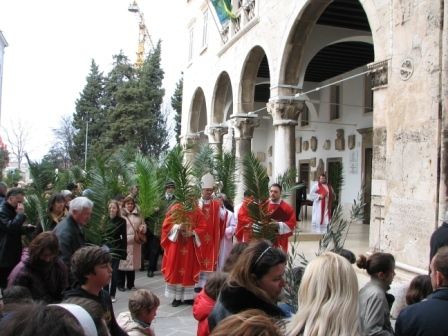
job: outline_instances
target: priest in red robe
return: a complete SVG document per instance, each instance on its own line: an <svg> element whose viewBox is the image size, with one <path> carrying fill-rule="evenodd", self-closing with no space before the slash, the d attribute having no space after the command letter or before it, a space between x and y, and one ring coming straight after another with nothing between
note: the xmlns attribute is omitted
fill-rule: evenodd
<svg viewBox="0 0 448 336"><path fill-rule="evenodd" d="M281 199L282 188L280 184L275 183L271 185L269 192L270 197L268 206L268 210L272 222L278 225L277 231L278 233L274 243L274 246L282 248L286 254L288 250L288 239L293 233L296 226L296 218L294 209L288 203Z"/></svg>
<svg viewBox="0 0 448 336"><path fill-rule="evenodd" d="M201 274L198 286L200 289L204 286L210 272L216 271L219 257L219 252L221 241L223 238L222 231L223 233L226 225L225 220L226 211L221 206L220 200L213 199L215 182L213 175L206 173L201 180L201 197L198 202L200 208L207 224L207 232L201 247L202 254L204 257L201 263Z"/></svg>
<svg viewBox="0 0 448 336"><path fill-rule="evenodd" d="M235 213L237 221L235 233L235 236L238 242L249 242L251 238L252 234L252 220L249 214L248 204L253 201L253 197L249 191L245 191L243 200L241 204L236 208Z"/></svg>
<svg viewBox="0 0 448 336"><path fill-rule="evenodd" d="M197 207L192 211L187 212L183 210L181 204L176 204L171 207L167 213L162 227L161 240L161 245L164 251L162 262L162 270L166 283L165 296L173 299L172 304L173 308L179 306L182 302L186 304L192 304L194 297L194 288L198 280L204 258L202 254L201 247L206 241L208 236L208 229L207 224L200 209ZM183 221L178 219L183 217Z"/></svg>
<svg viewBox="0 0 448 336"><path fill-rule="evenodd" d="M335 198L333 188L327 183L327 179L325 174L321 174L319 177L319 181L311 188L310 194L313 200L312 225L314 230L321 231L326 231L327 226L331 220L332 214L332 203Z"/></svg>

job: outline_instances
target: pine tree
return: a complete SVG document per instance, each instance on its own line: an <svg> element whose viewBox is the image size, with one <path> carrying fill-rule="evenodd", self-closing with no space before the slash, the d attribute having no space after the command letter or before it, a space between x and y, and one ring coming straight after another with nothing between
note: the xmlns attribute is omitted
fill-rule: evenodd
<svg viewBox="0 0 448 336"><path fill-rule="evenodd" d="M175 127L174 129L176 137L176 141L179 145L180 142L181 124L182 109L183 87L183 74L182 72L182 76L177 83L176 86L175 90L172 97L171 98L171 105L176 114L174 118L175 122Z"/></svg>
<svg viewBox="0 0 448 336"><path fill-rule="evenodd" d="M164 72L161 66L161 41L159 40L155 49L149 55L146 59L139 73L139 90L142 108L139 112L143 113L139 116L138 124L139 128L135 131L140 140L139 148L143 154L148 154L154 157L158 157L168 149L168 134L166 122L166 117L161 108L165 91L162 87L162 83L164 76Z"/></svg>
<svg viewBox="0 0 448 336"><path fill-rule="evenodd" d="M79 98L76 102L76 111L73 116L73 125L77 132L74 137L74 150L75 160L82 160L85 153L86 125L88 121L88 151L90 151L92 144L97 142L101 137L104 130L104 111L102 107L102 101L104 85L104 80L103 75L99 70L98 66L92 58L90 69L90 72L87 78L87 82Z"/></svg>

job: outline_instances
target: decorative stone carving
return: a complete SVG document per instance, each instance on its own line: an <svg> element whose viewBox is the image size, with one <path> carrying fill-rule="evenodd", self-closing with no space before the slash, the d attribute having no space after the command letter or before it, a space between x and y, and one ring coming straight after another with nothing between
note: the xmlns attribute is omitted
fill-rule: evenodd
<svg viewBox="0 0 448 336"><path fill-rule="evenodd" d="M268 156L271 157L272 157L272 146L269 146L268 151Z"/></svg>
<svg viewBox="0 0 448 336"><path fill-rule="evenodd" d="M266 154L263 152L257 152L256 155L257 160L261 162L265 162L266 158Z"/></svg>
<svg viewBox="0 0 448 336"><path fill-rule="evenodd" d="M316 137L314 136L313 135L310 139L310 148L314 153L317 149L318 141Z"/></svg>
<svg viewBox="0 0 448 336"><path fill-rule="evenodd" d="M296 153L301 153L302 151L302 137L298 137L300 138L296 139Z"/></svg>
<svg viewBox="0 0 448 336"><path fill-rule="evenodd" d="M323 149L326 150L330 150L331 148L331 141L327 139L327 141L326 139L323 145Z"/></svg>
<svg viewBox="0 0 448 336"><path fill-rule="evenodd" d="M349 135L348 138L348 148L351 150L355 148L356 142L356 136L354 133L353 135Z"/></svg>
<svg viewBox="0 0 448 336"><path fill-rule="evenodd" d="M411 59L407 59L403 60L400 70L400 78L404 81L406 81L411 78L414 70L413 63Z"/></svg>
<svg viewBox="0 0 448 336"><path fill-rule="evenodd" d="M309 141L304 141L303 144L303 149L304 151L308 151L309 147Z"/></svg>
<svg viewBox="0 0 448 336"><path fill-rule="evenodd" d="M312 168L316 167L316 158L313 158L309 160L310 167L314 167Z"/></svg>
<svg viewBox="0 0 448 336"><path fill-rule="evenodd" d="M267 172L268 176L271 176L272 174L272 163L270 162L268 163Z"/></svg>
<svg viewBox="0 0 448 336"><path fill-rule="evenodd" d="M388 81L388 60L384 60L386 61L382 61L374 63L368 64L367 66L370 71L370 75L372 83L372 89L375 90L380 88L387 87Z"/></svg>
<svg viewBox="0 0 448 336"><path fill-rule="evenodd" d="M298 117L307 107L304 100L279 99L281 100L272 100L267 103L267 107L268 113L272 114L273 120L273 126L282 125L290 125L294 126L298 124Z"/></svg>
<svg viewBox="0 0 448 336"><path fill-rule="evenodd" d="M231 124L234 129L235 133L235 139L252 139L253 137L254 128L259 126L260 120L256 116L252 116L244 114L242 115L235 115L231 117Z"/></svg>
<svg viewBox="0 0 448 336"><path fill-rule="evenodd" d="M182 147L184 151L190 151L194 149L194 148L198 143L200 139L200 135L197 133L189 133L191 134L186 134L182 139Z"/></svg>
<svg viewBox="0 0 448 336"><path fill-rule="evenodd" d="M339 151L344 151L345 149L345 142L344 133L344 129L338 129L336 130L335 149Z"/></svg>
<svg viewBox="0 0 448 336"><path fill-rule="evenodd" d="M217 125L212 125L207 127L207 131L210 145L211 144L222 144L224 135L228 133L228 128L227 126Z"/></svg>

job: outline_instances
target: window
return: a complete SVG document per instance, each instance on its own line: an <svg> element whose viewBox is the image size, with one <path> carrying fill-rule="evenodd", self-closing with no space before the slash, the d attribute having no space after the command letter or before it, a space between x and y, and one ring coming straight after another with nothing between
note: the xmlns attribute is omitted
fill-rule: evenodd
<svg viewBox="0 0 448 336"><path fill-rule="evenodd" d="M335 85L330 87L330 120L340 119L340 114L341 94L341 86L339 85Z"/></svg>
<svg viewBox="0 0 448 336"><path fill-rule="evenodd" d="M202 42L202 46L204 49L207 45L207 35L208 17L208 10L206 10L203 14L203 31Z"/></svg>
<svg viewBox="0 0 448 336"><path fill-rule="evenodd" d="M188 61L191 62L193 57L193 45L194 39L193 41L194 35L194 30L192 26L189 31L189 46L188 57Z"/></svg>
<svg viewBox="0 0 448 336"><path fill-rule="evenodd" d="M370 76L368 74L365 76L364 83L364 113L373 112L373 95L372 84Z"/></svg>

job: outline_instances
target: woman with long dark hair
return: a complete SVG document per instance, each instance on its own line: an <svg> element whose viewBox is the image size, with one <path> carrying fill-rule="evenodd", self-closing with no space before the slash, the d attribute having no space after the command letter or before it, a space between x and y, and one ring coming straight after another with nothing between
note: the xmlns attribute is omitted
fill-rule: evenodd
<svg viewBox="0 0 448 336"><path fill-rule="evenodd" d="M261 240L250 244L238 260L233 268L230 272L228 279L222 290L216 305L208 319L211 331L221 320L230 315L235 314L250 309L260 309L269 316L276 318L282 318L286 317L285 313L276 305L285 283L283 278L286 264L286 256L284 252L278 248L272 247L271 243L265 240Z"/></svg>

